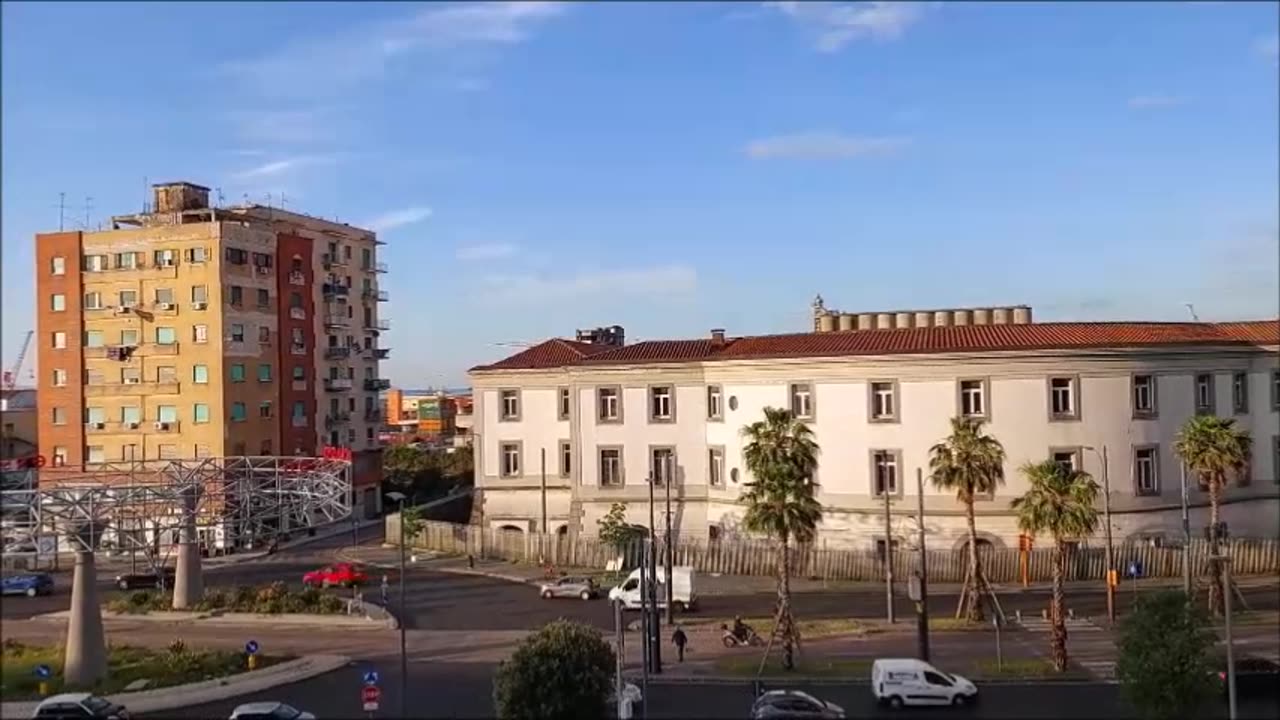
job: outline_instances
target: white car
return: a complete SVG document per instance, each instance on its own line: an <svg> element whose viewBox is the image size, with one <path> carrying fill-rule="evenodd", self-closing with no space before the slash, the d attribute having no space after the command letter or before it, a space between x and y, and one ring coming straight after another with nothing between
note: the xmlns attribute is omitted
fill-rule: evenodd
<svg viewBox="0 0 1280 720"><path fill-rule="evenodd" d="M229 720L316 720L315 716L310 713L302 711L280 702L254 702L240 705L233 710Z"/></svg>
<svg viewBox="0 0 1280 720"><path fill-rule="evenodd" d="M129 720L130 716L125 707L98 696L87 693L64 693L51 696L43 700L36 708L32 717L39 719L89 718L108 720Z"/></svg>
<svg viewBox="0 0 1280 720"><path fill-rule="evenodd" d="M961 706L976 702L979 693L975 685L966 678L946 673L921 660L906 658L902 659L878 659L873 664L871 676L873 694L879 703L886 704L895 709L908 705L944 705Z"/></svg>

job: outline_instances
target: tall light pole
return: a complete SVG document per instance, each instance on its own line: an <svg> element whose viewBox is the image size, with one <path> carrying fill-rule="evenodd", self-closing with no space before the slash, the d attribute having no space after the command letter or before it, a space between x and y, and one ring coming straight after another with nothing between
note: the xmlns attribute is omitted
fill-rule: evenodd
<svg viewBox="0 0 1280 720"><path fill-rule="evenodd" d="M1107 447L1104 443L1100 453L1095 447L1085 446L1086 449L1098 454L1102 467L1103 493L1103 506L1105 530L1106 554L1106 595L1107 611L1109 622L1114 624L1116 615L1115 593L1117 580L1115 563L1110 505L1109 467Z"/></svg>
<svg viewBox="0 0 1280 720"><path fill-rule="evenodd" d="M673 557L672 534L671 495L671 485L675 476L674 461L664 461L664 465L665 523L665 565L666 622L669 627L674 625L673 590Z"/></svg>
<svg viewBox="0 0 1280 720"><path fill-rule="evenodd" d="M649 597L649 607L650 617L648 641L650 645L651 672L656 675L661 673L659 614L657 606L656 586L657 582L657 570L655 503L655 490L654 485L657 478L655 474L651 474L649 478L649 513L650 517L649 550L647 559L650 582L648 588L641 588Z"/></svg>
<svg viewBox="0 0 1280 720"><path fill-rule="evenodd" d="M400 617L398 622L399 628L400 654L400 684L399 690L400 718L407 718L407 680L408 676L406 631L404 622L407 616L405 610L406 602L405 585L406 563L406 547L405 520L404 516L406 495L399 492L392 492L387 494L388 498L399 504L399 536L398 540L399 550L399 607Z"/></svg>
<svg viewBox="0 0 1280 720"><path fill-rule="evenodd" d="M1228 590L1224 593L1225 633L1229 714L1229 719L1234 720L1238 717L1237 710L1237 696L1236 673L1234 662L1232 627L1232 611L1230 586L1231 580L1231 557L1219 554L1215 554L1210 560L1218 564Z"/></svg>
<svg viewBox="0 0 1280 720"><path fill-rule="evenodd" d="M893 559L891 517L889 486L884 486L884 548L886 607L886 613L887 621L891 624L896 622L894 606L893 589L893 572L892 567Z"/></svg>
<svg viewBox="0 0 1280 720"><path fill-rule="evenodd" d="M1183 579L1184 593L1189 603L1192 597L1191 566L1191 541L1189 517L1187 476L1185 463L1180 463L1181 503L1183 534Z"/></svg>
<svg viewBox="0 0 1280 720"><path fill-rule="evenodd" d="M930 655L928 613L927 560L925 516L924 503L924 485L922 469L917 468L919 553L919 600L917 605L918 609L918 639L920 659L928 663Z"/></svg>

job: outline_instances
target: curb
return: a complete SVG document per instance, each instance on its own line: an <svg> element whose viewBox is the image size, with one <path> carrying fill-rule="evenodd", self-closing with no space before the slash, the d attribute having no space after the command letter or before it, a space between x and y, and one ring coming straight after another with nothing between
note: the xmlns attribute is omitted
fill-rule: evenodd
<svg viewBox="0 0 1280 720"><path fill-rule="evenodd" d="M474 570L466 568L439 566L434 566L429 568L434 571L452 574L482 577L531 586L536 586L540 585L540 581L523 577L480 570Z"/></svg>
<svg viewBox="0 0 1280 720"><path fill-rule="evenodd" d="M350 661L350 657L322 655L304 657L262 669L207 681L108 696L112 702L123 705L133 714L156 712L220 701L312 678L345 667ZM6 718L31 717L40 701L4 702L0 707L0 715Z"/></svg>
<svg viewBox="0 0 1280 720"><path fill-rule="evenodd" d="M869 683L869 679L860 677L834 678L827 676L806 676L802 675L753 677L749 678L726 676L670 677L651 676L647 680L649 685L671 685L686 686L709 685L749 685L756 681L769 685L799 685L834 686ZM1109 680L1082 678L1068 678L1058 679L1039 677L1035 678L1017 679L1007 678L987 680L968 678L980 686L1073 685L1115 685L1119 683L1115 680ZM625 680L639 684L641 680L641 675L626 675Z"/></svg>
<svg viewBox="0 0 1280 720"><path fill-rule="evenodd" d="M381 624L391 629L398 629L398 619L380 606L366 602L385 614L386 619L375 619L367 613L362 617L347 615L330 615L291 613L271 614L237 613L165 612L161 611L135 614L103 612L102 617L103 621L174 623L190 622L211 625L251 626L258 625L268 625L300 627L355 628L368 628L370 623ZM32 620L51 622L68 622L70 611L59 611L33 616Z"/></svg>

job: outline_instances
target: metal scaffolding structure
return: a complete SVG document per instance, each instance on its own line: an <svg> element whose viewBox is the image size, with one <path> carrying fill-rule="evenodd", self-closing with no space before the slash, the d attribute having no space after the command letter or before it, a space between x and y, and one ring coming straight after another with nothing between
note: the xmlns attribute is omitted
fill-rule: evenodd
<svg viewBox="0 0 1280 720"><path fill-rule="evenodd" d="M277 456L263 457L232 457L161 460L91 465L84 468L42 467L37 487L0 491L0 522L3 526L5 556L37 555L52 542L62 552L137 551L151 553L162 544L180 544L182 532L194 527L202 544L224 548L251 546L276 537L279 533L316 527L347 518L352 511L351 461L343 459Z"/></svg>

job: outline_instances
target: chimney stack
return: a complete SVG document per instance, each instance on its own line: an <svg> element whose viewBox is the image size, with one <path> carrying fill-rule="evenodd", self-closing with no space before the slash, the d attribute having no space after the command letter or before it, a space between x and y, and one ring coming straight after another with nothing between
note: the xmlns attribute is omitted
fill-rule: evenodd
<svg viewBox="0 0 1280 720"><path fill-rule="evenodd" d="M723 328L716 328L711 330L711 343L712 347L722 347L726 344L725 331Z"/></svg>

